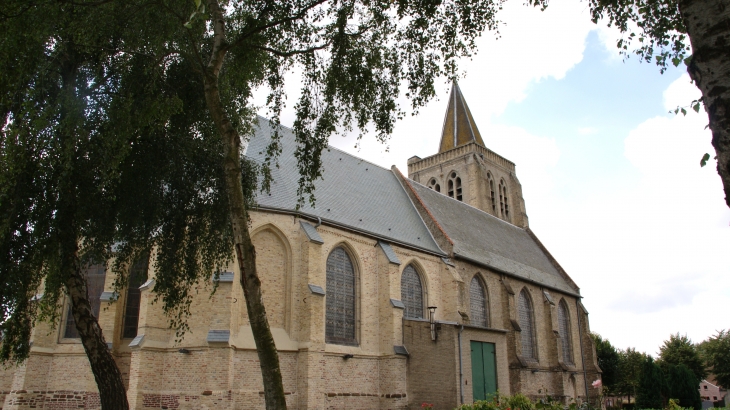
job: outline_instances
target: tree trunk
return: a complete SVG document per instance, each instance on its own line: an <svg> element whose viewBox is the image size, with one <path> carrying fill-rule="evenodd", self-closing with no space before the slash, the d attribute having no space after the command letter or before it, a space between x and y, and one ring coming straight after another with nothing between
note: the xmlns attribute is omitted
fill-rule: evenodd
<svg viewBox="0 0 730 410"><path fill-rule="evenodd" d="M717 170L721 178L726 196L726 203L730 208L730 2L726 0L679 0L679 9L690 39L693 54L688 69L688 73L702 93L705 107L709 117L709 127L712 132L712 143L717 156Z"/></svg>
<svg viewBox="0 0 730 410"><path fill-rule="evenodd" d="M72 314L74 318L76 327L92 370L99 392L102 410L128 410L129 406L127 400L126 391L121 374L107 346L100 327L93 313L88 297L85 277L82 272L78 257L78 252L73 252L68 246L64 246L62 265L61 265L65 280L64 281L72 306Z"/></svg>
<svg viewBox="0 0 730 410"><path fill-rule="evenodd" d="M128 410L129 407L121 374L107 346L100 327L93 313L88 296L85 276L82 272L79 259L79 231L76 219L77 201L75 162L77 155L75 148L75 132L77 124L82 122L78 101L75 93L76 85L77 65L72 51L66 55L67 61L62 64L62 90L60 135L62 139L64 165L67 172L60 185L57 225L61 261L60 272L70 300L76 327L86 354L99 391L102 410Z"/></svg>
<svg viewBox="0 0 730 410"><path fill-rule="evenodd" d="M217 0L208 0L208 9L211 13L215 38L210 60L204 74L204 88L207 106L218 131L223 138L225 180L228 193L231 224L233 229L235 251L240 273L240 281L244 292L249 320L256 346L262 373L266 410L279 410L286 409L286 404L277 350L269 327L262 296L260 279L257 274L255 259L255 251L248 228L248 216L243 194L240 149L241 142L239 134L230 121L221 101L218 83L219 74L226 53L225 26L224 17Z"/></svg>

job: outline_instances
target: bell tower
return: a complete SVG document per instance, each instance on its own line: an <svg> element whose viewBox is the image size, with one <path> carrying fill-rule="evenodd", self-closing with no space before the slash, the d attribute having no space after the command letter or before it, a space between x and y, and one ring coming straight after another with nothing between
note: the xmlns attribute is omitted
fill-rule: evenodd
<svg viewBox="0 0 730 410"><path fill-rule="evenodd" d="M423 159L415 156L408 159L408 172L409 178L443 194L482 210L510 223L525 228L529 226L521 186L516 176L515 164L486 147L458 84L454 81L451 91L442 129L441 139L438 153Z"/></svg>

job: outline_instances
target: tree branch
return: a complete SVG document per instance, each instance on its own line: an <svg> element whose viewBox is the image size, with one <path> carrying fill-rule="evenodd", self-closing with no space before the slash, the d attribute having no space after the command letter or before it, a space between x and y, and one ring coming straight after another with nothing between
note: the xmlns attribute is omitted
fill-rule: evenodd
<svg viewBox="0 0 730 410"><path fill-rule="evenodd" d="M274 49L269 47L263 46L250 46L254 48L269 52L280 57L290 57L296 55L312 53L312 52L326 48L330 44L328 41L327 43L317 46L312 47L305 49L292 50L286 51L282 51Z"/></svg>
<svg viewBox="0 0 730 410"><path fill-rule="evenodd" d="M272 22L254 28L248 32L242 35L227 47L230 49L234 48L240 45L245 39L249 38L253 35L261 32L278 25L294 21L303 18L308 11L317 6L326 2L328 0L317 0L302 8L297 14L281 19L272 21Z"/></svg>

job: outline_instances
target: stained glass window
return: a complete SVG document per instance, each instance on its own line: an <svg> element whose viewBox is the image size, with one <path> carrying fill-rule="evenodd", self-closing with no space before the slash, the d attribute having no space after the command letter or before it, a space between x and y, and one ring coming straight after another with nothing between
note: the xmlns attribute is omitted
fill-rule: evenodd
<svg viewBox="0 0 730 410"><path fill-rule="evenodd" d="M558 306L558 314L559 330L563 355L564 362L568 364L573 364L573 359L571 339L571 333L569 313L567 305L562 299Z"/></svg>
<svg viewBox="0 0 730 410"><path fill-rule="evenodd" d="M424 307L423 298L423 287L419 276L413 265L408 265L404 270L401 279L401 300L405 306L404 317L409 318L423 318L423 311Z"/></svg>
<svg viewBox="0 0 730 410"><path fill-rule="evenodd" d="M356 284L354 268L351 260L344 248L338 247L332 251L327 260L326 275L326 342L335 344L356 345L355 298L355 288Z"/></svg>
<svg viewBox="0 0 730 410"><path fill-rule="evenodd" d="M130 274L127 292L126 296L125 311L123 326L123 338L133 338L137 336L139 315L141 296L141 292L139 288L147 279L148 262L149 258L147 255L135 263L130 270Z"/></svg>
<svg viewBox="0 0 730 410"><path fill-rule="evenodd" d="M482 282L477 276L474 276L471 281L470 286L470 315L471 313L470 321L473 325L484 327L488 327L488 315L486 291Z"/></svg>
<svg viewBox="0 0 730 410"><path fill-rule="evenodd" d="M519 323L521 330L521 335L522 357L530 359L536 359L534 328L534 318L532 304L529 296L524 288L519 295L518 309Z"/></svg>

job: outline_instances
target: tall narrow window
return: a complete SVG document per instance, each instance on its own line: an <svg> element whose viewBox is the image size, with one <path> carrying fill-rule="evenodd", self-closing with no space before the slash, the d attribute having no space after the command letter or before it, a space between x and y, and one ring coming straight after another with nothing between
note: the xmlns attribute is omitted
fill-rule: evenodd
<svg viewBox="0 0 730 410"><path fill-rule="evenodd" d="M90 303L93 315L98 319L101 306L100 296L104 290L104 286L106 270L104 265L92 265L86 269L85 274L88 298ZM72 305L69 297L67 312L63 338L78 338L79 336L72 313Z"/></svg>
<svg viewBox="0 0 730 410"><path fill-rule="evenodd" d="M435 178L433 178L429 181L428 188L429 188L436 191L436 192L440 192L440 186Z"/></svg>
<svg viewBox="0 0 730 410"><path fill-rule="evenodd" d="M471 281L470 286L470 312L471 316L470 321L473 325L484 327L488 327L488 312L487 305L488 301L485 288L481 280L476 276L474 276Z"/></svg>
<svg viewBox="0 0 730 410"><path fill-rule="evenodd" d="M499 192L500 212L500 217L503 218L505 217L505 201L506 199L504 195L504 182L502 181L501 180L498 188Z"/></svg>
<svg viewBox="0 0 730 410"><path fill-rule="evenodd" d="M423 318L424 303L423 302L423 288L420 277L413 265L408 265L404 270L401 279L401 300L405 306L404 317L409 318Z"/></svg>
<svg viewBox="0 0 730 410"><path fill-rule="evenodd" d="M502 183L502 191L501 195L503 196L504 210L504 216L505 220L509 220L509 207L507 191L506 184L503 180Z"/></svg>
<svg viewBox="0 0 730 410"><path fill-rule="evenodd" d="M559 304L558 309L558 314L559 330L564 362L568 364L574 364L573 357L571 339L571 330L568 306L563 298Z"/></svg>
<svg viewBox="0 0 730 410"><path fill-rule="evenodd" d="M506 184L504 180L501 180L498 187L500 206L500 217L508 221L510 220L509 209L508 197Z"/></svg>
<svg viewBox="0 0 730 410"><path fill-rule="evenodd" d="M355 290L356 284L354 267L349 256L343 247L338 247L332 251L327 260L326 271L326 342L335 344L356 345L355 301Z"/></svg>
<svg viewBox="0 0 730 410"><path fill-rule="evenodd" d="M448 196L456 199L462 201L463 196L462 195L462 189L461 180L459 176L458 176L456 172L452 172L449 176L448 185Z"/></svg>
<svg viewBox="0 0 730 410"><path fill-rule="evenodd" d="M496 207L496 196L495 190L494 181L491 175L492 174L488 174L488 178L490 193L490 198L491 202L492 210L495 215L497 214Z"/></svg>
<svg viewBox="0 0 730 410"><path fill-rule="evenodd" d="M521 337L522 357L536 360L536 354L534 328L534 321L532 304L530 298L525 289L523 289L519 296L518 307L519 323L521 330Z"/></svg>
<svg viewBox="0 0 730 410"><path fill-rule="evenodd" d="M149 255L145 255L132 265L129 278L127 291L126 295L125 312L123 323L123 338L133 338L137 336L141 296L141 292L139 288L147 279Z"/></svg>

